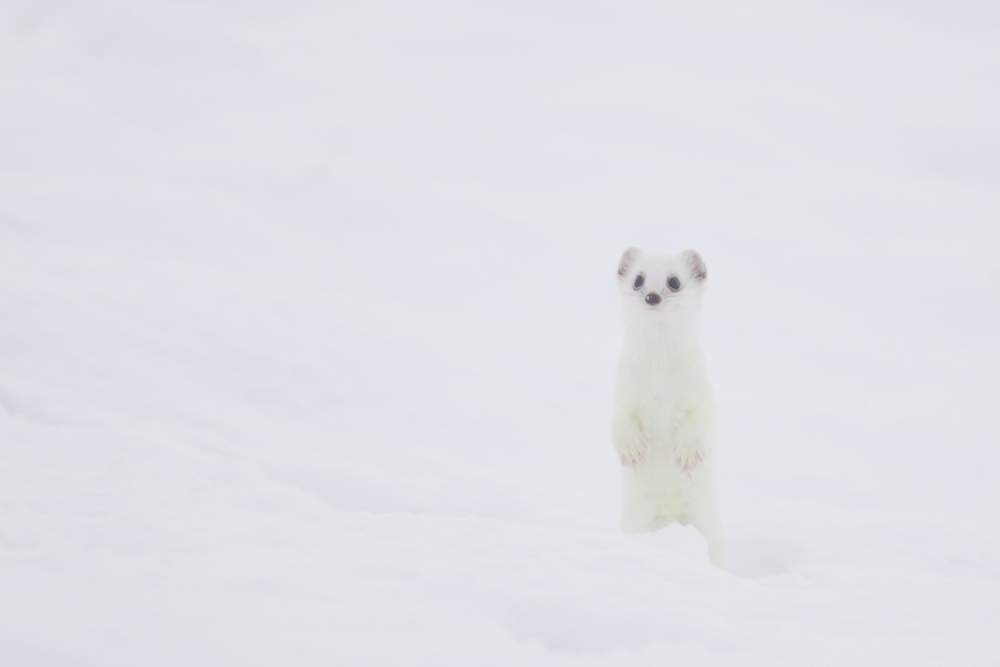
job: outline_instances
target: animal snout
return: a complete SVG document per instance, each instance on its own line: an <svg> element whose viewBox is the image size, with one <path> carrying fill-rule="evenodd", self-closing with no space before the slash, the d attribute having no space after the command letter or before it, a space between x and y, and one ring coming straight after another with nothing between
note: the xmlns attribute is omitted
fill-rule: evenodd
<svg viewBox="0 0 1000 667"><path fill-rule="evenodd" d="M650 293L645 296L645 300L647 304L655 306L661 302L661 298L658 294L654 293Z"/></svg>

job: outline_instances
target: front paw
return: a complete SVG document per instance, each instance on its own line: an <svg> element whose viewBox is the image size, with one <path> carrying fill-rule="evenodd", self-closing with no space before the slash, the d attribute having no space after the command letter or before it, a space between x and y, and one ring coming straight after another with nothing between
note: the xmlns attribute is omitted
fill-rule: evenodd
<svg viewBox="0 0 1000 667"><path fill-rule="evenodd" d="M705 460L705 451L701 442L696 440L677 443L674 454L674 463L682 475L689 478L693 477L695 470Z"/></svg>
<svg viewBox="0 0 1000 667"><path fill-rule="evenodd" d="M620 458L622 465L637 469L645 460L649 449L649 444L641 434L635 434L625 437L619 438L616 443L616 450Z"/></svg>

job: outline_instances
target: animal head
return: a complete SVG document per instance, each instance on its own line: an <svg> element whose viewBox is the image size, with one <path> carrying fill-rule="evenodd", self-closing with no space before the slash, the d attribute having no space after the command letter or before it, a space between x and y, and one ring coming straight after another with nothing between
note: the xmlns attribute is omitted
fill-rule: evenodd
<svg viewBox="0 0 1000 667"><path fill-rule="evenodd" d="M640 248L631 247L624 252L618 265L618 282L625 306L627 316L633 316L646 319L679 320L698 313L707 275L706 265L699 253L693 250L685 250L677 254L663 255L646 254Z"/></svg>

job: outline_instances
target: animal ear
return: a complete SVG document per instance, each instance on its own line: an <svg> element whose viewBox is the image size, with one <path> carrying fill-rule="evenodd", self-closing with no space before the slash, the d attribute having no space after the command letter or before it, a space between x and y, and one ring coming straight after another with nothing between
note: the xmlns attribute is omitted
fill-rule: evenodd
<svg viewBox="0 0 1000 667"><path fill-rule="evenodd" d="M706 265L702 257L697 251L689 249L682 253L688 266L690 269L692 278L697 281L703 281L707 275L707 270Z"/></svg>
<svg viewBox="0 0 1000 667"><path fill-rule="evenodd" d="M638 247L631 247L626 249L621 257L617 270L619 278L626 276L629 272L636 259L642 252Z"/></svg>

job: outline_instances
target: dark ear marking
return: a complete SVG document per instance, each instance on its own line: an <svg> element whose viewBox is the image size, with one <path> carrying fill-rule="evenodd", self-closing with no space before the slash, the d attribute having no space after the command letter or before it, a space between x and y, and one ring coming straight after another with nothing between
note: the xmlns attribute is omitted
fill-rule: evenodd
<svg viewBox="0 0 1000 667"><path fill-rule="evenodd" d="M636 258L641 254L641 250L635 247L631 247L626 249L621 257L617 270L619 278L626 276L629 272Z"/></svg>
<svg viewBox="0 0 1000 667"><path fill-rule="evenodd" d="M690 268L692 278L697 281L703 281L707 276L707 269L704 261L701 256L697 251L689 249L683 252L686 262Z"/></svg>

